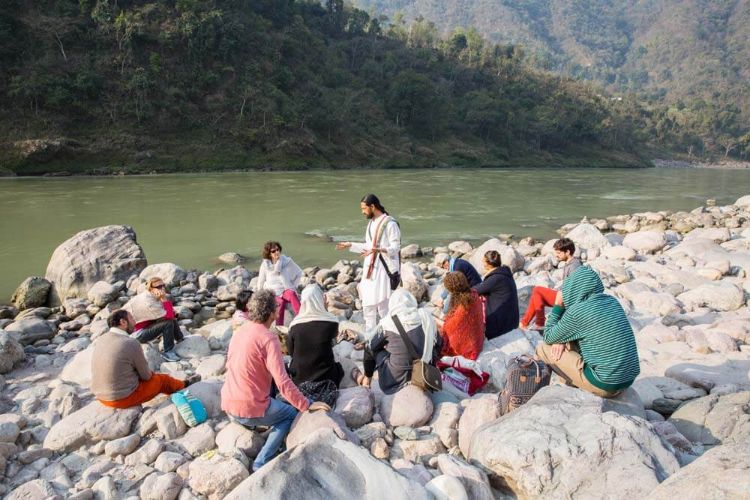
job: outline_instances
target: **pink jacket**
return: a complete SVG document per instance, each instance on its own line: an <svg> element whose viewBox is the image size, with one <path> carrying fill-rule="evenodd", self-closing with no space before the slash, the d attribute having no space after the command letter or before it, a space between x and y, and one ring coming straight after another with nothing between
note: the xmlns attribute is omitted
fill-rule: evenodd
<svg viewBox="0 0 750 500"><path fill-rule="evenodd" d="M271 382L274 381L280 392L289 403L300 411L306 411L309 406L308 400L299 390L286 372L283 361L280 342L274 334L262 324L248 321L234 332L228 350L227 357L225 382L221 391L221 408L227 413L237 417L254 418L263 416L270 403Z"/></svg>

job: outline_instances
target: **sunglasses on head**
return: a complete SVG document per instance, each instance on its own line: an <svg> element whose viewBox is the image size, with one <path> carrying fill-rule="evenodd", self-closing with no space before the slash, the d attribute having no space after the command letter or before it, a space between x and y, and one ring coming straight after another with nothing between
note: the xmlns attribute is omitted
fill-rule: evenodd
<svg viewBox="0 0 750 500"><path fill-rule="evenodd" d="M155 289L163 289L161 290L165 289L165 285L163 284L157 286L153 286L150 288Z"/></svg>

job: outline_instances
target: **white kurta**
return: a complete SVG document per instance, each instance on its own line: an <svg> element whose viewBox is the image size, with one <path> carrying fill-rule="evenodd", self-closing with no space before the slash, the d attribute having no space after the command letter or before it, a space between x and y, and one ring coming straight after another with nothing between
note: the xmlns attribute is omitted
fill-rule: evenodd
<svg viewBox="0 0 750 500"><path fill-rule="evenodd" d="M369 221L365 235L365 243L352 243L350 248L352 252L359 253L377 246L387 252L383 256L391 273L399 270L400 237L401 238L399 226L394 219L383 222L382 235L379 243L372 241L376 237L375 232L382 217L390 217L384 214L379 217ZM359 287L360 298L364 307L377 305L391 296L390 281L388 275L377 253L366 256L363 265L363 275ZM372 259L375 259L373 271L371 278L367 280L367 273Z"/></svg>

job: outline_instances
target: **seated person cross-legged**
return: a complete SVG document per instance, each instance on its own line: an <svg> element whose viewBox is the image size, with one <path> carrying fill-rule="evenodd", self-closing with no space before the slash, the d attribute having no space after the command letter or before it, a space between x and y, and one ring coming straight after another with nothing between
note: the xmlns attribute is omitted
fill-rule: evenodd
<svg viewBox="0 0 750 500"><path fill-rule="evenodd" d="M355 367L350 375L360 385L368 387L377 368L379 386L384 394L394 394L411 380L413 361L391 317L397 315L416 352L422 354L422 360L431 363L438 359L441 348L441 338L436 332L435 322L431 314L424 309L419 309L416 300L413 295L401 287L393 292L389 300L389 314L378 324L375 335L368 342L364 355L364 375Z"/></svg>
<svg viewBox="0 0 750 500"><path fill-rule="evenodd" d="M128 334L133 332L135 322L133 316L123 308L112 313L107 320L111 329L94 341L92 359L92 379L91 390L95 397L105 406L116 408L127 408L145 403L159 394L172 394L201 379L196 375L185 380L176 379L168 375L154 372L150 369L139 342Z"/></svg>
<svg viewBox="0 0 750 500"><path fill-rule="evenodd" d="M148 280L146 290L129 301L123 308L131 313L136 320L134 337L141 343L147 343L162 336L164 349L162 356L166 361L180 361L179 357L173 350L175 343L182 341L183 335L177 321L172 303L168 300L165 283L159 277L153 277Z"/></svg>
<svg viewBox="0 0 750 500"><path fill-rule="evenodd" d="M319 382L330 379L338 388L344 373L341 364L334 360L333 344L338 335L339 318L326 310L326 300L320 287L316 284L310 284L302 291L300 312L290 324L289 333L287 337L287 346L288 354L292 357L289 368L293 380L298 386L305 382Z"/></svg>
<svg viewBox="0 0 750 500"><path fill-rule="evenodd" d="M471 289L466 276L461 272L449 272L444 279L444 286L451 296L450 306L441 328L441 334L443 342L442 356L461 356L475 361L481 352L484 342L484 333L483 304L477 292Z"/></svg>
<svg viewBox="0 0 750 500"><path fill-rule="evenodd" d="M622 307L616 298L605 294L602 282L596 272L589 266L581 266L566 279L547 320L544 332L544 342L538 343L536 355L568 383L601 397L613 397L632 384L640 371L638 354L634 334Z"/></svg>

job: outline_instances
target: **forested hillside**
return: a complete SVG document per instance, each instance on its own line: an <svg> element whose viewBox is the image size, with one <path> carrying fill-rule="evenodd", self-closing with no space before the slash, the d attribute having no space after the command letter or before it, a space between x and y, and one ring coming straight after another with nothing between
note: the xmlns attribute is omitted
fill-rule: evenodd
<svg viewBox="0 0 750 500"><path fill-rule="evenodd" d="M490 45L479 37L461 33L442 39L419 23L410 29L398 24L388 24L335 0L325 2L282 0L146 1L130 0L4 0L0 5L0 170L24 174L57 172L132 172L235 168L456 166L569 164L602 165L639 165L644 144L653 134L651 117L632 100L612 100L595 87L529 68L518 49L508 45Z"/></svg>
<svg viewBox="0 0 750 500"><path fill-rule="evenodd" d="M361 8L386 15L394 23L409 23L422 17L426 23L434 23L437 32L450 34L457 28L464 31L474 29L496 43L517 45L530 64L566 75L596 81L615 93L636 92L642 105L654 107L655 139L695 155L750 157L750 0L353 0Z"/></svg>

